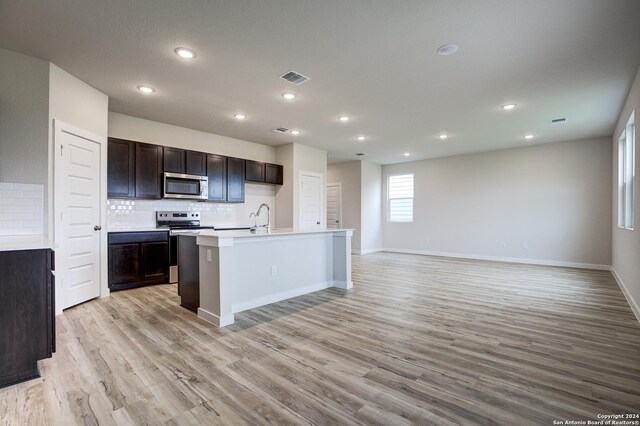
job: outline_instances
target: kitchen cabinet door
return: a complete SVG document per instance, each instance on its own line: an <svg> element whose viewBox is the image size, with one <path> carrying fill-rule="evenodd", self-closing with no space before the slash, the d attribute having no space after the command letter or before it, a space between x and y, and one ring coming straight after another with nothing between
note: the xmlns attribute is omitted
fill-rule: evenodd
<svg viewBox="0 0 640 426"><path fill-rule="evenodd" d="M140 244L141 262L140 279L145 282L156 281L163 283L168 282L169 266L169 244L167 240L163 242L145 242Z"/></svg>
<svg viewBox="0 0 640 426"><path fill-rule="evenodd" d="M207 156L205 153L190 151L186 151L186 173L191 175L206 176L207 174Z"/></svg>
<svg viewBox="0 0 640 426"><path fill-rule="evenodd" d="M107 173L108 177L107 181L108 191L108 198L135 198L135 142L131 141L113 138L108 138L107 164L108 162Z"/></svg>
<svg viewBox="0 0 640 426"><path fill-rule="evenodd" d="M283 184L283 165L271 164L267 163L265 166L265 183L281 185Z"/></svg>
<svg viewBox="0 0 640 426"><path fill-rule="evenodd" d="M51 271L51 251L47 249L21 250L0 252L0 325L0 387L39 377L37 365L38 360L50 357L55 346L55 337L51 321L55 309L50 277Z"/></svg>
<svg viewBox="0 0 640 426"><path fill-rule="evenodd" d="M151 199L162 199L161 183L163 160L163 156L162 147L148 144L136 143L136 183L136 198Z"/></svg>
<svg viewBox="0 0 640 426"><path fill-rule="evenodd" d="M110 244L108 248L108 261L109 265L108 270L108 277L109 287L125 284L129 284L137 282L140 276L140 243L130 243L128 244Z"/></svg>
<svg viewBox="0 0 640 426"><path fill-rule="evenodd" d="M245 160L245 181L264 183L265 181L265 164L260 162L249 160Z"/></svg>
<svg viewBox="0 0 640 426"><path fill-rule="evenodd" d="M186 172L185 159L185 151L181 149L169 147L163 147L163 171L165 172L178 173L183 174Z"/></svg>
<svg viewBox="0 0 640 426"><path fill-rule="evenodd" d="M229 157L227 160L227 202L244 202L245 192L245 160L242 159Z"/></svg>
<svg viewBox="0 0 640 426"><path fill-rule="evenodd" d="M207 165L208 187L209 192L208 201L213 201L222 202L227 201L227 157L219 155L209 154L207 157Z"/></svg>

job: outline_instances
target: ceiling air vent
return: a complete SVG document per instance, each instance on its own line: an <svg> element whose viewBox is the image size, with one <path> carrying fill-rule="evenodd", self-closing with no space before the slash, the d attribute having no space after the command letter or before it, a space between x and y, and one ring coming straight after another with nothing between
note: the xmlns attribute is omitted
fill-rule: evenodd
<svg viewBox="0 0 640 426"><path fill-rule="evenodd" d="M549 122L552 124L558 124L566 122L568 120L565 118L555 118L557 119L553 119Z"/></svg>
<svg viewBox="0 0 640 426"><path fill-rule="evenodd" d="M282 127L280 127L273 129L273 130L278 133L289 133L290 131L290 129Z"/></svg>
<svg viewBox="0 0 640 426"><path fill-rule="evenodd" d="M357 153L354 155L359 156L364 156L367 154L363 153Z"/></svg>
<svg viewBox="0 0 640 426"><path fill-rule="evenodd" d="M304 83L311 79L295 71L291 70L287 71L287 72L280 76L280 78L291 83L295 85L299 85Z"/></svg>

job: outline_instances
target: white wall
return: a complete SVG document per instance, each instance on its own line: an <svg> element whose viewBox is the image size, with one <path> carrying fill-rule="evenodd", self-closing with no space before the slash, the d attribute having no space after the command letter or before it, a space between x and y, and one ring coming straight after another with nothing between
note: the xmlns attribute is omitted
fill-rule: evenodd
<svg viewBox="0 0 640 426"><path fill-rule="evenodd" d="M167 124L109 112L108 136L167 146L267 162L275 162L275 148L268 146ZM202 224L218 226L249 226L254 224L249 218L250 213L256 211L261 203L266 203L271 207L272 225L278 216L275 200L275 186L247 183L245 187L245 202L240 204L230 203L219 203L215 206L207 206L211 203L201 203L201 208L188 201L180 201L171 203L173 210L186 210L197 209L203 211ZM128 224L132 227L143 227L154 226L149 218L148 212L165 209L168 204L165 200L133 204L131 214L124 214L118 219L114 219L112 212L109 218L110 225L113 229L124 228ZM257 223L262 224L265 220L262 216ZM110 207L119 204L114 202Z"/></svg>
<svg viewBox="0 0 640 426"><path fill-rule="evenodd" d="M382 210L381 206L382 200L382 166L362 160L361 165L361 242L360 253L366 253L378 251L382 248Z"/></svg>
<svg viewBox="0 0 640 426"><path fill-rule="evenodd" d="M275 159L275 148L273 147L182 127L167 124L111 112L109 112L108 133L109 137L114 137L150 143L158 145L169 146L198 151L274 163Z"/></svg>
<svg viewBox="0 0 640 426"><path fill-rule="evenodd" d="M326 228L326 194L327 172L327 155L326 151L298 144L287 144L276 148L276 163L284 165L284 185L278 189L276 201L280 217L276 218L275 226L279 228L298 228L299 215L300 172L305 171L320 174L322 178L321 187L322 187L321 226Z"/></svg>
<svg viewBox="0 0 640 426"><path fill-rule="evenodd" d="M0 182L8 182L22 184L35 184L44 186L43 212L45 218L49 210L47 189L49 176L48 169L48 133L49 83L49 62L27 56L4 49L0 49ZM46 234L45 222L42 228ZM4 210L0 206L0 213Z"/></svg>
<svg viewBox="0 0 640 426"><path fill-rule="evenodd" d="M287 144L276 147L276 163L283 165L283 184L276 189L276 194L275 201L278 214L275 218L274 225L277 228L293 228L293 214L294 210L293 205L294 181L294 144Z"/></svg>
<svg viewBox="0 0 640 426"><path fill-rule="evenodd" d="M638 128L640 113L640 69L639 69L617 124L613 137L612 162L613 166L612 175L613 184L611 188L613 201L612 220L612 269L638 319L640 319L640 237L638 213L640 209L640 181L636 173L634 189L634 219L635 230L620 229L617 225L617 209L618 195L617 186L618 166L617 149L620 136L631 114L635 109L636 125L635 162L636 170L640 165L640 144L637 139L640 138Z"/></svg>
<svg viewBox="0 0 640 426"><path fill-rule="evenodd" d="M326 228L326 194L327 172L327 152L323 150L318 149L299 144L294 144L294 158L293 179L294 187L293 196L293 228L299 228L300 178L300 172L306 171L316 173L321 175L321 186L322 190L321 199L322 203L321 208L321 227Z"/></svg>
<svg viewBox="0 0 640 426"><path fill-rule="evenodd" d="M351 162L332 164L327 167L328 183L340 183L342 192L342 221L341 228L354 229L352 240L352 249L353 253L361 253L361 229L362 225L361 221L362 215L361 206L361 202L363 194L361 183L361 161L351 161ZM378 212L381 207L378 206Z"/></svg>
<svg viewBox="0 0 640 426"><path fill-rule="evenodd" d="M483 258L495 258L558 264L611 265L611 142L608 137L581 141L574 141L414 162L383 166L383 195L389 174L415 173L414 221L410 223L387 223L386 198L383 219L383 246L388 249Z"/></svg>
<svg viewBox="0 0 640 426"><path fill-rule="evenodd" d="M53 64L50 64L49 109L49 115L50 119L60 120L66 123L106 138L108 126L108 96L99 91Z"/></svg>

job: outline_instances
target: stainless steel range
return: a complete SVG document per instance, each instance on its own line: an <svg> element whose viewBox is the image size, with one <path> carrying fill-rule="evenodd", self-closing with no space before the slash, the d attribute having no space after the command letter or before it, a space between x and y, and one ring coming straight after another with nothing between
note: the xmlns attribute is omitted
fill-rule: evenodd
<svg viewBox="0 0 640 426"><path fill-rule="evenodd" d="M214 229L214 226L202 226L200 220L200 212L170 211L156 211L156 227L159 229L169 229L170 241L170 272L169 283L176 283L178 280L177 251L177 235L184 231L203 229Z"/></svg>
<svg viewBox="0 0 640 426"><path fill-rule="evenodd" d="M214 226L202 226L200 220L200 212L163 211L156 211L156 222L157 228L167 228L172 231L177 230L214 229Z"/></svg>

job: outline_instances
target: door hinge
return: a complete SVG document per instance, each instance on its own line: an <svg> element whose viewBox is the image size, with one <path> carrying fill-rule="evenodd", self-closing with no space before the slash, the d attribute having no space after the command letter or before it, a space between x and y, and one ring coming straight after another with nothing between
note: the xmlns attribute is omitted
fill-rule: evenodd
<svg viewBox="0 0 640 426"><path fill-rule="evenodd" d="M60 148L61 148L60 152L62 157L63 155L63 145L61 144Z"/></svg>

